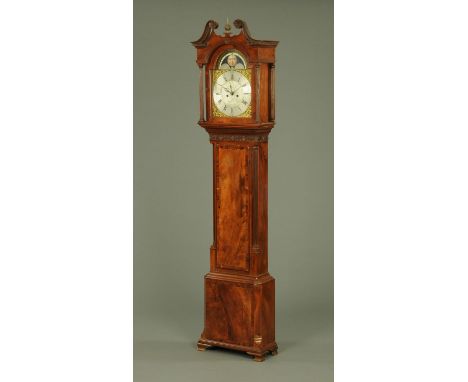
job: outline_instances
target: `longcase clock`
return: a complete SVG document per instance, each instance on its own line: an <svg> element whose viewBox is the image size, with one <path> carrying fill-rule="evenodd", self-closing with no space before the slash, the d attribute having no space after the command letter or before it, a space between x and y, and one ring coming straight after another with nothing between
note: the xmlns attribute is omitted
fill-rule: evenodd
<svg viewBox="0 0 468 382"><path fill-rule="evenodd" d="M268 216L267 184L268 172L268 136L275 123L275 51L278 41L255 40L250 34L245 21L235 20L233 24L239 30L238 34L231 34L231 26L226 23L224 35L216 35L217 23L211 19L206 25L201 37L192 43L197 51L196 61L200 69L199 86L200 116L198 124L208 132L213 149L213 215L214 239L210 251L210 272L205 275L205 306L204 329L198 342L198 350L204 350L209 347L220 347L242 351L253 356L255 361L263 361L267 353L277 354L277 345L275 341L275 281L268 271Z"/></svg>

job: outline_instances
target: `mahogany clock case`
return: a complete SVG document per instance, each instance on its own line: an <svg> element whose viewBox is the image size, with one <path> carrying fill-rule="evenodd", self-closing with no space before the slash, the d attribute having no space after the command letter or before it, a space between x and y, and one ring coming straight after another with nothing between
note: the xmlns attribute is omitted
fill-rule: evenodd
<svg viewBox="0 0 468 382"><path fill-rule="evenodd" d="M205 277L205 302L204 329L198 344L199 351L214 346L243 351L253 356L256 361L264 361L266 353L277 354L278 347L275 341L275 281L268 271L268 136L275 123L275 52L278 41L258 40L252 37L245 22L238 19L232 24L240 31L236 34L232 33L230 24L226 24L224 34L217 34L218 23L209 19L200 38L192 43L196 49L196 60L200 69L199 92L199 125L207 131L213 148L213 243L210 249L210 271Z"/></svg>
<svg viewBox="0 0 468 382"><path fill-rule="evenodd" d="M331 381L333 357L333 51L333 5L329 0L285 2L274 0L238 1L229 3L217 0L182 1L158 0L134 0L134 192L134 360L135 382L160 380L183 381L250 380L256 376L261 380L278 381L283 377L298 381L314 379L326 382ZM206 20L215 19L220 25L216 32L222 34L227 15L231 21L237 17L246 21L254 38L280 40L275 55L276 77L275 125L268 138L268 270L275 279L275 338L279 347L278 357L267 356L264 363L255 363L244 352L216 349L198 353L196 344L204 327L204 276L210 268L210 247L213 242L213 149L209 135L199 125L199 71L194 48L190 43L201 36ZM233 26L233 35L240 31Z"/></svg>

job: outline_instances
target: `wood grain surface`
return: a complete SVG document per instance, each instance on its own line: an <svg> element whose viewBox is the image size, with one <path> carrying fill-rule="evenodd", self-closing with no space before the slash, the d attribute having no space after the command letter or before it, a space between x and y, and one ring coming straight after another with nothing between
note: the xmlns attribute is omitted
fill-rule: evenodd
<svg viewBox="0 0 468 382"><path fill-rule="evenodd" d="M217 178L218 200L217 206L218 210L217 230L218 234L217 251L217 267L222 268L238 270L249 271L249 223L248 156L248 150L244 147L223 145L218 147L218 159Z"/></svg>
<svg viewBox="0 0 468 382"><path fill-rule="evenodd" d="M257 40L252 37L246 24L240 19L233 23L241 31L235 35L228 33L216 35L217 23L211 20L206 23L202 36L192 43L197 49L197 63L200 68L199 88L200 112L199 125L208 132L213 149L213 243L210 248L210 271L205 277L205 320L204 329L198 343L198 349L202 351L209 347L222 347L246 352L257 361L263 361L267 353L276 354L277 346L275 339L275 280L268 272L268 136L274 125L275 113L274 66L277 41ZM252 117L222 117L213 115L211 108L212 92L211 70L215 69L219 58L233 49L245 58L252 75Z"/></svg>

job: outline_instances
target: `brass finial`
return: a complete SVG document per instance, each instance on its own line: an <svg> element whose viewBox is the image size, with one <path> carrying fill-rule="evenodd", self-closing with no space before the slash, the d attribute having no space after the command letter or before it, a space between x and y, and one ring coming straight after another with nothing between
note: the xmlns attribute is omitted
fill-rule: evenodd
<svg viewBox="0 0 468 382"><path fill-rule="evenodd" d="M229 18L227 16L227 19L226 23L224 27L225 33L227 35L229 35L231 30L231 26L229 22Z"/></svg>

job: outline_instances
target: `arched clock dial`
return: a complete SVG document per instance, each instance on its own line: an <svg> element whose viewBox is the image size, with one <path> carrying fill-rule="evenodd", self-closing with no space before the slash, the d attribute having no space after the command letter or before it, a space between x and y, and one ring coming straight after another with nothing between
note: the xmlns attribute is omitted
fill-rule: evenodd
<svg viewBox="0 0 468 382"><path fill-rule="evenodd" d="M234 70L221 71L223 72L217 78L213 87L213 102L219 112L226 116L233 117L242 116L247 110L251 103L251 85L248 79L241 72Z"/></svg>

